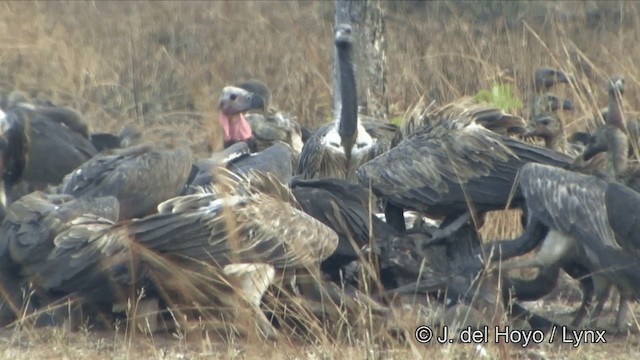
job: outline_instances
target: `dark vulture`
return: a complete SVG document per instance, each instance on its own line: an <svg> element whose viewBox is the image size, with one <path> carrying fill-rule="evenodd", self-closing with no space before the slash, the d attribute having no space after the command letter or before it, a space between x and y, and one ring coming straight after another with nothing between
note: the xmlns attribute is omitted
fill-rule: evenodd
<svg viewBox="0 0 640 360"><path fill-rule="evenodd" d="M569 83L572 78L562 71L561 70L546 66L543 67L539 67L534 73L533 80L533 92L539 94L543 94L548 91L553 87L558 84L563 83Z"/></svg>
<svg viewBox="0 0 640 360"><path fill-rule="evenodd" d="M89 302L110 306L123 300L117 295L125 293L130 285L145 286L161 290L160 294L190 297L179 288L185 285L186 273L191 272L203 281L210 282L213 276L212 271L229 279L237 279L246 299L253 308L258 309L262 295L274 278L276 270L314 269L323 260L335 251L338 241L336 233L301 210L287 187L271 176L254 171L241 177L227 171L225 181L216 185L214 193L202 193L170 199L159 205L157 214L116 224L96 217L87 217L75 222L73 227L57 236L47 267L41 270L43 286L52 291L80 294ZM273 329L262 313L257 311L261 328L271 334ZM254 284L250 281L257 272L262 284ZM168 270L166 260L177 266L180 270ZM204 293L200 301L209 301L212 294Z"/></svg>
<svg viewBox="0 0 640 360"><path fill-rule="evenodd" d="M49 293L48 288L42 284L41 268L49 262L55 260L50 258L51 251L57 246L55 239L58 234L72 227L73 221L86 214L92 214L111 221L116 221L118 217L118 200L112 197L77 199L69 195L52 195L37 191L22 197L8 207L6 217L0 226L0 271L2 275L3 300L4 304L0 309L0 324L5 325L16 318L16 312L28 304L32 309L46 305L48 301L56 301L55 294ZM30 283L36 291L36 296L25 303L22 298L22 292Z"/></svg>
<svg viewBox="0 0 640 360"><path fill-rule="evenodd" d="M339 74L339 87L342 100L340 104L334 104L338 109L339 117L315 131L305 144L300 155L296 172L302 179L331 178L345 179L356 182L355 171L362 164L389 149L391 144L385 135L381 136L383 129L378 134L368 131L359 119L354 65L353 60L353 40L351 26L344 24L336 26L335 35L335 43L337 55ZM369 130L377 129L375 123L371 122ZM394 125L388 125L396 130Z"/></svg>
<svg viewBox="0 0 640 360"><path fill-rule="evenodd" d="M163 201L179 195L183 190L191 170L192 162L191 151L187 148L183 148L171 150L155 149L148 145L143 144L116 151L112 154L99 154L66 176L57 192L72 195L76 197L88 197L115 196L120 201L120 219L128 219L148 215L155 212L158 204Z"/></svg>
<svg viewBox="0 0 640 360"><path fill-rule="evenodd" d="M515 240L501 241L485 245L493 254L492 261L504 260L498 266L504 271L517 268L534 267L542 268L570 263L591 274L596 284L605 285L612 282L620 291L620 305L615 327L621 327L628 309L627 300L637 297L640 281L640 245L636 235L640 229L640 194L619 183L604 181L593 176L581 174L542 164L530 163L522 167L520 174L520 188L526 203L528 221L524 233ZM511 259L530 251L539 245L539 249L532 257ZM598 299L599 304L594 316L601 312L602 299Z"/></svg>
<svg viewBox="0 0 640 360"><path fill-rule="evenodd" d="M269 173L283 183L288 183L292 176L295 159L294 151L285 143L277 142L266 149L256 153L251 153L248 145L244 142L239 142L218 153L214 153L210 158L200 160L195 163L192 171L192 175L185 190L185 194L192 194L199 191L198 188L207 186L215 182L216 172L219 167L223 167L237 174L246 174L252 169L265 173Z"/></svg>
<svg viewBox="0 0 640 360"><path fill-rule="evenodd" d="M522 197L517 190L512 194L517 173L524 164L530 162L544 163L556 166L567 166L571 161L570 157L550 150L527 144L490 130L490 128L507 132L522 132L527 128L524 119L506 114L489 106L466 100L461 106L459 101L436 112L432 124L421 128L392 149L361 166L357 172L360 183L366 187L371 186L374 193L387 201L386 220L400 231L405 227L402 209L417 211L434 218L446 218L442 223L445 227L471 210L472 219L480 219L475 216L488 211L505 209L509 203L513 206L521 206Z"/></svg>
<svg viewBox="0 0 640 360"><path fill-rule="evenodd" d="M381 277L384 286L393 286L394 282L383 263L387 248L391 238L398 235L394 229L371 213L371 209L369 205L373 200L368 190L359 185L343 179L326 178L306 180L293 179L290 184L291 191L304 211L332 229L339 235L339 241L336 251L321 264L321 269L336 283L346 282L355 283L349 274L345 274L345 266L355 261L370 257L375 263L383 265Z"/></svg>
<svg viewBox="0 0 640 360"><path fill-rule="evenodd" d="M5 118L1 131L5 142L3 152L5 172L9 164L23 163L24 168L20 183L5 184L5 188L11 188L8 194L12 199L16 199L25 194L35 190L43 190L52 185L58 185L62 180L64 176L98 153L87 137L83 124L77 113L67 108L53 107L44 107L47 111L34 111L26 109L32 105L17 101L12 106L5 110ZM77 115L59 118L55 116L61 115L56 111ZM16 173L10 176L16 178Z"/></svg>

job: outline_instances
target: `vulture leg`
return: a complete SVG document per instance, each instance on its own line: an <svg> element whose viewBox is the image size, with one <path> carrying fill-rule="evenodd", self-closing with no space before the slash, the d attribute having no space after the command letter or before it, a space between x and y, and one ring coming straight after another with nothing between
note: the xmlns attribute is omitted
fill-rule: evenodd
<svg viewBox="0 0 640 360"><path fill-rule="evenodd" d="M595 279L589 274L589 270L579 266L578 267L572 266L564 266L563 268L568 275L575 279L579 279L582 292L582 301L580 307L575 313L575 317L571 324L575 327L580 327L588 313L592 305L596 287Z"/></svg>
<svg viewBox="0 0 640 360"><path fill-rule="evenodd" d="M589 326L596 326L601 315L605 305L610 295L611 289L611 284L606 281L598 281L599 278L596 278L596 284L601 286L597 286L598 290L596 294L596 306L589 320Z"/></svg>
<svg viewBox="0 0 640 360"><path fill-rule="evenodd" d="M151 298L143 299L138 303L136 308L135 323L137 328L143 333L148 334L152 334L158 330L159 299L156 296Z"/></svg>
<svg viewBox="0 0 640 360"><path fill-rule="evenodd" d="M275 337L276 331L273 326L261 310L260 305L262 297L275 278L275 270L273 266L268 264L229 264L224 267L223 271L230 281L241 298L247 302L251 308L251 311L255 318L254 319L260 331L265 338L272 339Z"/></svg>
<svg viewBox="0 0 640 360"><path fill-rule="evenodd" d="M620 291L619 307L614 326L617 331L625 330L625 323L628 317L630 311L629 298L628 294L621 292Z"/></svg>
<svg viewBox="0 0 640 360"><path fill-rule="evenodd" d="M471 219L471 214L467 211L451 222L445 226L441 228L435 230L431 232L431 238L427 242L427 244L431 244L439 242L445 240L449 238Z"/></svg>
<svg viewBox="0 0 640 360"><path fill-rule="evenodd" d="M580 307L577 312L574 319L571 324L575 327L580 327L584 319L587 315L590 308L593 302L594 292L595 288L594 285L593 278L589 276L584 278L580 280L581 287L583 292L582 301Z"/></svg>

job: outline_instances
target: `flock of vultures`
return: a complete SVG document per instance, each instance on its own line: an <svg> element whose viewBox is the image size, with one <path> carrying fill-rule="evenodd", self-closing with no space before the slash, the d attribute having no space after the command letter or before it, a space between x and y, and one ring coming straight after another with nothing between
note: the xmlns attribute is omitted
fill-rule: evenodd
<svg viewBox="0 0 640 360"><path fill-rule="evenodd" d="M41 99L30 100L18 90L2 96L0 118L0 166L3 188L0 234L1 326L30 322L36 326L57 325L80 313L84 322L137 315L143 316L145 329L156 332L167 319L220 319L232 324L242 308L264 336L274 336L300 312L322 320L356 316L365 308L381 319L389 319L395 299L408 296L448 308L463 305L477 310L476 303L498 304L512 320L529 321L529 327L543 329L558 322L527 311L520 303L540 299L558 287L562 272L579 281L583 299L569 326L576 328L595 325L613 288L620 294L615 327L625 328L630 304L640 293L640 182L631 144L638 124L625 120L621 107L624 79L614 78L607 84L609 103L600 116L606 121L595 133L579 132L567 138L559 114L572 108L572 101L560 99L549 91L559 83L572 83L572 76L545 66L534 73L528 120L467 97L438 108L417 108L401 127L359 115L353 55L352 27L344 24L335 28L337 79L333 121L316 129L304 128L269 105L270 91L261 81L249 80L225 87L219 98L219 121L224 137L224 149L197 160L188 148L167 149L143 140L143 133L127 125L120 134L91 133L78 112ZM481 241L478 233L488 211L521 208L523 232L515 239ZM514 277L510 269L537 268L534 278ZM546 146L535 146L522 138L540 137Z"/></svg>

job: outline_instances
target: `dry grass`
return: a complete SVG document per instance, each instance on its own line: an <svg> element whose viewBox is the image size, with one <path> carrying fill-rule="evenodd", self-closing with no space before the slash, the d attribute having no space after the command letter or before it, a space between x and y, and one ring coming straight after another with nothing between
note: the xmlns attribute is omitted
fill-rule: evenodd
<svg viewBox="0 0 640 360"><path fill-rule="evenodd" d="M273 89L273 103L294 115L304 124L317 126L330 118L331 88L330 64L333 2L95 2L3 2L0 6L0 85L8 89L20 89L78 109L83 113L94 131L117 131L125 123L135 123L167 142L188 142L200 155L217 130L212 120L218 91L224 84L247 77L262 78ZM413 1L406 3L385 3L386 14L389 99L394 116L399 116L422 96L441 103L491 87L495 82L512 83L516 96L527 98L530 77L538 65L554 65L578 76L578 87L559 87L558 94L572 97L577 107L565 120L570 130L594 127L589 117L605 104L604 80L613 75L624 75L627 81L626 108L631 112L638 108L640 74L635 59L640 58L640 4L633 2L598 2L604 20L597 26L587 26L586 4L575 2L481 2L461 4ZM61 329L5 332L0 343L0 353L7 358L260 358L341 358L351 354L357 358L399 358L433 356L461 358L475 355L470 346L412 346L383 347L372 339L343 343L333 340L302 346L283 340L276 345L247 346L243 339L225 343L212 341L200 331L195 334L176 333L135 341L123 331L74 333ZM536 346L554 358L622 358L640 351L637 339L618 339L618 345L596 345L571 349L566 345ZM487 238L511 238L520 231L517 213L491 214L482 234ZM517 350L487 345L492 357L517 357Z"/></svg>

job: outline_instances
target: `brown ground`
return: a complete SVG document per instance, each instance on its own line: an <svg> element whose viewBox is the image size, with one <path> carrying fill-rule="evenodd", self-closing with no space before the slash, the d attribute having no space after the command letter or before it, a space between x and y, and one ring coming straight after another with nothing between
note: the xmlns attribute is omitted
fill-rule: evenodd
<svg viewBox="0 0 640 360"><path fill-rule="evenodd" d="M273 103L294 115L304 124L317 125L329 119L331 106L330 54L333 13L333 2L166 2L160 3L126 2L7 2L0 4L0 85L8 89L20 89L81 110L94 131L116 131L127 122L144 127L154 137L176 142L189 142L195 150L203 154L209 131L217 132L211 121L217 95L223 85L242 78L257 77L268 83L273 91ZM588 4L576 2L473 2L463 6L445 2L412 1L407 3L385 3L387 32L388 90L394 117L399 117L422 96L442 103L489 88L496 82L512 83L516 95L524 99L531 74L538 65L558 66L577 75L583 89L559 88L558 93L573 97L577 109L564 120L572 130L594 125L583 120L605 104L604 80L613 75L624 75L627 81L626 110L633 113L638 107L640 40L640 5L635 2L597 2L602 21L589 24ZM349 353L358 358L403 358L425 354L458 358L470 357L474 350L464 346L397 346L388 351L370 341L346 346L331 342L302 347L279 341L277 347L222 343L193 336L156 335L152 338L130 338L122 332L73 332L43 329L35 331L4 330L0 336L0 353L7 358L254 358L276 353L282 358L344 358ZM564 345L534 347L551 358L626 358L640 352L636 335L616 337L615 344L584 346L574 349ZM511 238L520 231L516 215L494 214L483 231L486 238ZM488 346L491 357L513 358L524 352Z"/></svg>

